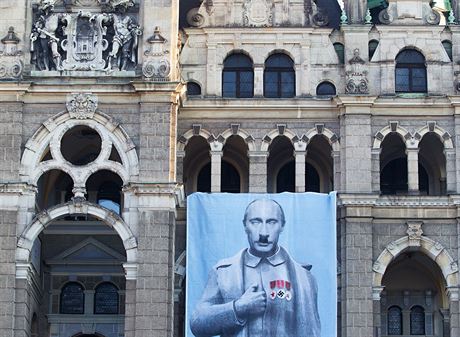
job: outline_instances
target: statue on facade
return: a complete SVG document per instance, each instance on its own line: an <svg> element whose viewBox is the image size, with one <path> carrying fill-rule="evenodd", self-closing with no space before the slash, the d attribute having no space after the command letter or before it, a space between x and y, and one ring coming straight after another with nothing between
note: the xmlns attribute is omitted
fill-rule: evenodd
<svg viewBox="0 0 460 337"><path fill-rule="evenodd" d="M40 16L33 25L32 32L30 36L31 44L31 63L35 66L37 70L62 70L62 56L60 50L59 51L61 38L59 36L59 31L63 23L63 15L54 13L54 7L56 0L41 0L39 6Z"/></svg>
<svg viewBox="0 0 460 337"><path fill-rule="evenodd" d="M127 14L128 8L134 5L133 4L132 0L112 0L111 5L114 11L114 13L109 14L109 19L113 24L113 39L111 49L108 55L107 66L107 70L128 70L129 66L137 64L137 55L138 38L142 33L140 26L136 23L134 19Z"/></svg>

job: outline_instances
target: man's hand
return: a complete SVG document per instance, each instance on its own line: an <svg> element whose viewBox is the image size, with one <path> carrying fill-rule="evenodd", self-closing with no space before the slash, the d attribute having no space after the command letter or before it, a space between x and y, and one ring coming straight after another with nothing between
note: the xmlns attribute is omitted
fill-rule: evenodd
<svg viewBox="0 0 460 337"><path fill-rule="evenodd" d="M245 292L234 304L237 317L242 319L246 319L250 315L258 315L264 313L266 306L266 295L265 291L257 291L258 287L258 284L252 284Z"/></svg>

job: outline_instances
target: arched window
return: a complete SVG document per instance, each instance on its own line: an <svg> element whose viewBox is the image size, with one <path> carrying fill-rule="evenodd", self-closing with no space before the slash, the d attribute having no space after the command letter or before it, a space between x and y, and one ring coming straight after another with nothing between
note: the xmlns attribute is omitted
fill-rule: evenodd
<svg viewBox="0 0 460 337"><path fill-rule="evenodd" d="M60 314L84 314L84 290L82 286L78 283L74 282L69 282L62 288L60 298Z"/></svg>
<svg viewBox="0 0 460 337"><path fill-rule="evenodd" d="M413 306L410 312L410 334L413 335L425 335L425 312L422 306Z"/></svg>
<svg viewBox="0 0 460 337"><path fill-rule="evenodd" d="M96 287L94 297L94 314L118 314L119 302L118 290L116 286L109 282L104 282L106 283L102 283Z"/></svg>
<svg viewBox="0 0 460 337"><path fill-rule="evenodd" d="M240 193L241 190L240 185L240 175L235 167L231 164L225 161L222 161L221 166L221 192L234 193Z"/></svg>
<svg viewBox="0 0 460 337"><path fill-rule="evenodd" d="M295 96L295 73L293 60L288 56L281 53L271 55L265 62L264 79L264 96L270 98L289 98Z"/></svg>
<svg viewBox="0 0 460 337"><path fill-rule="evenodd" d="M402 309L397 306L393 306L388 309L387 318L387 325L388 335L402 335L403 330L402 327Z"/></svg>
<svg viewBox="0 0 460 337"><path fill-rule="evenodd" d="M97 203L102 206L111 210L120 215L121 209L121 191L120 185L112 181L107 181L102 183L98 190L97 199Z"/></svg>
<svg viewBox="0 0 460 337"><path fill-rule="evenodd" d="M200 85L194 82L188 82L187 85L187 95L190 96L194 96L201 95L201 89Z"/></svg>
<svg viewBox="0 0 460 337"><path fill-rule="evenodd" d="M370 40L368 44L368 52L369 60L370 62L372 58L375 53L376 50L379 44L380 43L376 40Z"/></svg>
<svg viewBox="0 0 460 337"><path fill-rule="evenodd" d="M427 92L427 75L425 61L425 57L418 51L411 49L407 49L400 52L396 57L395 90L398 93L423 93Z"/></svg>
<svg viewBox="0 0 460 337"><path fill-rule="evenodd" d="M330 82L326 81L324 81L317 86L316 93L317 96L335 96L336 94L336 89L334 85Z"/></svg>
<svg viewBox="0 0 460 337"><path fill-rule="evenodd" d="M345 62L345 54L344 45L341 43L334 43L333 45L336 52L339 60L339 64L344 64Z"/></svg>
<svg viewBox="0 0 460 337"><path fill-rule="evenodd" d="M451 61L453 60L452 51L452 42L448 40L444 40L443 42L442 40L442 44Z"/></svg>
<svg viewBox="0 0 460 337"><path fill-rule="evenodd" d="M239 53L237 54L233 54L227 57L224 62L222 85L222 93L223 97L234 98L248 98L253 97L254 85L254 73L252 60L244 54Z"/></svg>

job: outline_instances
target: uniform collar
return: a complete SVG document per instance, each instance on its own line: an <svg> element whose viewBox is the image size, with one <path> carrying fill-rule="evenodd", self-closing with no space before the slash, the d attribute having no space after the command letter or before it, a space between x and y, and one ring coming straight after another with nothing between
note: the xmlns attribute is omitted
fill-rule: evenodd
<svg viewBox="0 0 460 337"><path fill-rule="evenodd" d="M274 266L276 266L285 262L286 260L286 255L284 249L282 249L279 245L276 253L269 257L265 258L263 258L255 256L249 252L249 249L246 249L244 257L244 261L245 265L253 268L257 266L260 262L261 260L265 260L269 263Z"/></svg>

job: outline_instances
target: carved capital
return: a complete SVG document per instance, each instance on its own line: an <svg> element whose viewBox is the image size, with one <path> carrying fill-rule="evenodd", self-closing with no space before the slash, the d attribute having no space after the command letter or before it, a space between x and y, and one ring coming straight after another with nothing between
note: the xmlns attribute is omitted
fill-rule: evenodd
<svg viewBox="0 0 460 337"><path fill-rule="evenodd" d="M67 96L67 101L66 106L68 111L72 118L79 119L89 119L93 117L98 105L98 98L95 94L87 93L72 93Z"/></svg>

